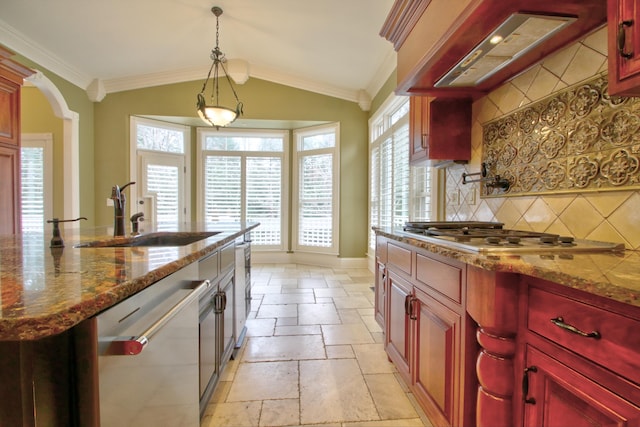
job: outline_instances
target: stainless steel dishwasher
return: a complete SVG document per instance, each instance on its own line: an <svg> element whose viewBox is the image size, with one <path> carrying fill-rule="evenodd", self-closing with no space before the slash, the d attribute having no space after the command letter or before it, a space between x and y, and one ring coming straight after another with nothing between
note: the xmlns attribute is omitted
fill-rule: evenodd
<svg viewBox="0 0 640 427"><path fill-rule="evenodd" d="M97 316L98 331L100 418L102 427L123 426L144 426L191 427L199 425L199 394L198 339L199 298L211 285L208 280L194 281L198 276L197 265L192 264L165 278Z"/></svg>

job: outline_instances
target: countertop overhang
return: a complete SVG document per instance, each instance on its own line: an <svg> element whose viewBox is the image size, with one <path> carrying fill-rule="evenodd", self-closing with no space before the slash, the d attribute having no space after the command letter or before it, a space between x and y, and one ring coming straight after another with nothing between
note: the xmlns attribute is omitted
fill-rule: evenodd
<svg viewBox="0 0 640 427"><path fill-rule="evenodd" d="M640 307L640 252L628 250L615 252L585 253L560 252L480 254L462 250L425 238L405 232L400 229L374 227L374 231L379 235L466 263L490 271L514 273L539 278L637 307Z"/></svg>
<svg viewBox="0 0 640 427"><path fill-rule="evenodd" d="M50 249L51 232L0 236L0 341L34 340L59 334L121 301L185 266L194 262L257 227L259 223L230 223L187 223L168 229L157 230L145 223L145 233L160 231L219 231L220 233L194 243L182 246L144 247L78 248L74 245L96 240L111 239L110 228L105 227L66 229L62 231L65 248Z"/></svg>

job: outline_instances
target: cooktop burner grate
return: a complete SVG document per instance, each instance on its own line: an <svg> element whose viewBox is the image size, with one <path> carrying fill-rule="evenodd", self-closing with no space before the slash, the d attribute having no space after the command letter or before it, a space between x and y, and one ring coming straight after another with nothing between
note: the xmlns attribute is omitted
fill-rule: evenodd
<svg viewBox="0 0 640 427"><path fill-rule="evenodd" d="M495 252L522 252L571 251L598 252L624 250L624 245L616 243L575 239L571 236L561 236L557 234L530 231L503 229L503 223L492 222L446 221L444 222L407 222L402 230L413 235L419 235L429 239L461 249L482 253Z"/></svg>

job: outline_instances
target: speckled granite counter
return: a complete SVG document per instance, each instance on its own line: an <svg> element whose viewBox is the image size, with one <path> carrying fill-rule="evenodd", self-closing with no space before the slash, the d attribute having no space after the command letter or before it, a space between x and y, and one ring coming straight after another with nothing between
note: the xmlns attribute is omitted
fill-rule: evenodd
<svg viewBox="0 0 640 427"><path fill-rule="evenodd" d="M543 279L635 306L640 307L640 251L628 251L608 253L568 253L557 252L546 254L519 253L510 255L502 254L478 254L460 250L436 243L429 239L406 233L400 230L375 228L376 234L402 242L488 270L517 273Z"/></svg>
<svg viewBox="0 0 640 427"><path fill-rule="evenodd" d="M240 236L245 232L257 227L258 223L216 223L198 224L192 223L166 231L220 231L220 233L189 245L160 247L78 248L73 247L84 242L112 238L106 227L87 229L62 230L65 247L61 249L50 249L51 233L39 233L0 237L0 340L32 340L57 334L71 328L86 319L117 303ZM156 231L145 223L145 233Z"/></svg>

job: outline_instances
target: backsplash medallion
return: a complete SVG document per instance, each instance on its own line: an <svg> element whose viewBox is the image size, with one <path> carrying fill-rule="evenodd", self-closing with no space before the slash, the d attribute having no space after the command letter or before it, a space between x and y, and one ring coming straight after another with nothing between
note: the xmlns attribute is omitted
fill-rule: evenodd
<svg viewBox="0 0 640 427"><path fill-rule="evenodd" d="M482 161L486 163L489 177L498 175L509 180L512 186L506 191L481 186L481 196L498 197L532 194L549 194L596 191L627 190L640 187L640 98L611 97L607 94L607 75L601 74L589 80L570 87L500 118L483 125L483 148Z"/></svg>

